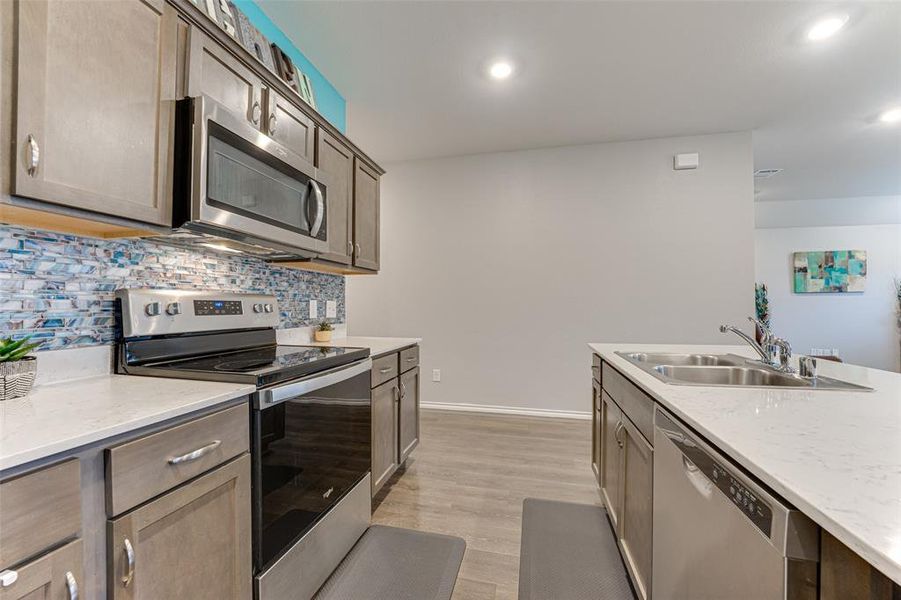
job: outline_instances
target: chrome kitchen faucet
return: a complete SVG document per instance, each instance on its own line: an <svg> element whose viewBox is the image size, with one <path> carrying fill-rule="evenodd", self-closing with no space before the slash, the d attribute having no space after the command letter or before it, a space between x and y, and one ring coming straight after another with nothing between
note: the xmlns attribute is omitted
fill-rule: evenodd
<svg viewBox="0 0 901 600"><path fill-rule="evenodd" d="M792 350L790 343L786 340L775 336L772 332L764 323L757 319L749 316L748 320L755 324L762 334L762 344L736 327L729 325L721 325L719 330L723 333L732 332L741 338L757 352L762 362L785 373L791 373L795 371L790 365Z"/></svg>

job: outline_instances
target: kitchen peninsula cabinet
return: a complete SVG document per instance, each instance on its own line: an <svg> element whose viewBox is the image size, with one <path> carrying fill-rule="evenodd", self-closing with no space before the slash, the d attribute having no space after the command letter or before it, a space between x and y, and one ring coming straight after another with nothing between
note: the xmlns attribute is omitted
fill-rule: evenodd
<svg viewBox="0 0 901 600"><path fill-rule="evenodd" d="M174 102L177 96L177 12L162 0L136 0L121 2L71 2L56 0L47 2L16 2L15 39L17 63L15 71L14 152L11 193L22 197L156 225L168 225L172 222L171 203Z"/></svg>

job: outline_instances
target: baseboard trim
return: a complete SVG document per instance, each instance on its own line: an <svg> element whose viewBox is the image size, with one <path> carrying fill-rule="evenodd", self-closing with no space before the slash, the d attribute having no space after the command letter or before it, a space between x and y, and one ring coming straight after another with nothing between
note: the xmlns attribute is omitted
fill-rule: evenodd
<svg viewBox="0 0 901 600"><path fill-rule="evenodd" d="M520 407L514 407L498 405L489 405L458 403L438 403L422 402L420 406L424 409L466 412L500 414L568 419L585 420L591 420L591 411L582 412L578 411L568 411L548 409L535 409Z"/></svg>

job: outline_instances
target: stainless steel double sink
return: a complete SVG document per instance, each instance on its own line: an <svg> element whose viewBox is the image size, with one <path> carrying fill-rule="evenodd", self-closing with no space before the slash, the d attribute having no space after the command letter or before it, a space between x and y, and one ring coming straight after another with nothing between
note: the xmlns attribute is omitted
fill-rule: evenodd
<svg viewBox="0 0 901 600"><path fill-rule="evenodd" d="M827 390L872 391L870 388L822 376L808 378L792 373L782 372L761 362L731 354L722 355L687 353L662 353L616 352L616 353L663 382L674 385L727 387L796 388Z"/></svg>

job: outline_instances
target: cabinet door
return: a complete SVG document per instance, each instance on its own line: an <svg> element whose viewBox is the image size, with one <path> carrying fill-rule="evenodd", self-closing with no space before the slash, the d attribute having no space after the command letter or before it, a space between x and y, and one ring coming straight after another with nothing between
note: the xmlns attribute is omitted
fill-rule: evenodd
<svg viewBox="0 0 901 600"><path fill-rule="evenodd" d="M187 85L188 95L194 97L202 94L210 97L235 115L243 115L252 126L262 129L263 113L262 96L263 82L256 74L237 59L215 41L207 36L196 27L192 27L190 33L189 65L187 75Z"/></svg>
<svg viewBox="0 0 901 600"><path fill-rule="evenodd" d="M163 225L171 224L171 176L178 45L176 12L162 0L137 0L126 2L76 2L54 0L18 2L18 49L14 194L96 212Z"/></svg>
<svg viewBox="0 0 901 600"><path fill-rule="evenodd" d="M352 196L354 173L354 156L348 148L325 131L320 128L317 133L317 143L316 152L318 169L327 186L327 230L328 252L322 255L323 259L344 264L350 264L353 256L353 207Z"/></svg>
<svg viewBox="0 0 901 600"><path fill-rule="evenodd" d="M606 392L601 392L601 410L602 460L600 465L602 478L601 485L602 497L609 516L616 530L618 530L621 510L622 494L622 478L621 451L624 444L621 431L623 424L623 415L618 407Z"/></svg>
<svg viewBox="0 0 901 600"><path fill-rule="evenodd" d="M591 467L599 486L601 481L600 468L602 449L601 405L601 386L598 382L593 380L592 383L592 409L591 446Z"/></svg>
<svg viewBox="0 0 901 600"><path fill-rule="evenodd" d="M372 441L371 446L372 496L376 494L396 470L398 466L398 413L399 391L398 380L395 378L371 390L371 408L372 420L371 431Z"/></svg>
<svg viewBox="0 0 901 600"><path fill-rule="evenodd" d="M315 124L310 118L288 100L271 89L267 89L267 109L266 130L269 136L287 148L308 161L312 165L314 161L315 135Z"/></svg>
<svg viewBox="0 0 901 600"><path fill-rule="evenodd" d="M108 523L108 595L114 599L154 600L166 598L190 598L194 600L250 600L252 583L250 472L249 454L244 455Z"/></svg>
<svg viewBox="0 0 901 600"><path fill-rule="evenodd" d="M650 597L651 585L652 547L653 454L653 449L636 427L628 419L623 418L624 426L620 435L624 442L622 450L623 477L622 482L623 498L619 539L624 561L640 598L644 600Z"/></svg>
<svg viewBox="0 0 901 600"><path fill-rule="evenodd" d="M419 442L420 434L420 416L419 412L420 396L420 370L418 366L411 370L407 371L400 376L399 430L399 462L403 463Z"/></svg>
<svg viewBox="0 0 901 600"><path fill-rule="evenodd" d="M380 217L379 175L358 159L356 158L354 176L354 240L355 248L354 265L366 269L379 270L379 250L380 238L379 233Z"/></svg>
<svg viewBox="0 0 901 600"><path fill-rule="evenodd" d="M79 592L84 593L80 587L83 583L83 552L81 540L75 540L22 566L16 567L17 580L11 584L0 587L0 600L71 600L79 597Z"/></svg>

